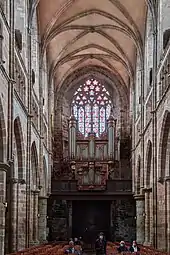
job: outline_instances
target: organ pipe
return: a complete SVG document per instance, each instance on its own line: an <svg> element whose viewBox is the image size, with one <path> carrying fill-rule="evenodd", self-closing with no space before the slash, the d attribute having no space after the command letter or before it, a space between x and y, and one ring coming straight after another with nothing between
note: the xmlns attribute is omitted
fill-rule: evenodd
<svg viewBox="0 0 170 255"><path fill-rule="evenodd" d="M115 149L115 120L112 114L111 114L108 120L108 156L110 160L113 160L114 159Z"/></svg>
<svg viewBox="0 0 170 255"><path fill-rule="evenodd" d="M74 116L73 115L70 117L69 124L69 153L70 159L75 159L76 153L76 134L77 122Z"/></svg>

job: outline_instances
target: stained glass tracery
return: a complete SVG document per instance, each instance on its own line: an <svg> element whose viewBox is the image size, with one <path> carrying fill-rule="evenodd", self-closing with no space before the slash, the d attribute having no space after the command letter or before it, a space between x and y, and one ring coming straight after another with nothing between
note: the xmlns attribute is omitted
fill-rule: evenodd
<svg viewBox="0 0 170 255"><path fill-rule="evenodd" d="M72 105L74 116L76 117L78 124L78 128L81 133L86 137L87 137L90 132L95 132L97 137L98 137L104 132L106 128L107 120L109 118L112 105L110 98L110 94L103 85L99 83L96 79L88 79L84 84L79 86L79 87L76 91L73 98Z"/></svg>

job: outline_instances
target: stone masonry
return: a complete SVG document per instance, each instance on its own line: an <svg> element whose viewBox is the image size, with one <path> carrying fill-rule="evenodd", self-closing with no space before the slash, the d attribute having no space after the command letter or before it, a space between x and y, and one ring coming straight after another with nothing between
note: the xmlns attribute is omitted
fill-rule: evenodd
<svg viewBox="0 0 170 255"><path fill-rule="evenodd" d="M137 241L170 252L170 123L170 0L154 1L119 0L115 1L106 0L104 4L99 0L59 1L48 1L34 0L30 1L16 0L0 0L0 7L0 254L4 255L46 241L47 233L47 204L51 191L51 173L53 165L68 155L67 119L70 114L69 103L77 85L90 75L95 75L98 79L112 87L111 95L114 105L114 113L117 119L117 140L130 138L132 145L119 168L117 175L122 178L132 178L133 193L136 206L136 214L130 210L130 206L124 207L125 201L112 200L120 214L127 212L127 217L133 218L129 231ZM126 227L126 217L117 215L115 225L117 238L130 239L120 231L119 225ZM57 219L64 230L63 235L67 236L66 229L67 220L64 216L62 220ZM134 218L136 222L136 238L134 234Z"/></svg>
<svg viewBox="0 0 170 255"><path fill-rule="evenodd" d="M51 168L51 164L49 160L50 143L42 138L48 135L48 129L51 128L50 115L51 117L48 95L46 68L46 62L43 62L43 72L38 60L39 58L39 47L36 13L30 21L26 15L30 10L25 1L15 0L17 1L0 1L0 138L1 142L0 149L0 254L3 255L10 252L14 252L46 240L46 228L47 208L45 204L40 205L42 200L40 197L46 197L45 202L50 191L48 181L43 179ZM38 226L38 214L40 222L43 216L43 228L41 222ZM46 162L46 169L43 169L43 158ZM31 148L34 144L34 154L31 153ZM46 127L46 133L44 133L44 124ZM43 184L47 182L46 189ZM44 110L42 104L46 105ZM42 94L40 91L43 85Z"/></svg>

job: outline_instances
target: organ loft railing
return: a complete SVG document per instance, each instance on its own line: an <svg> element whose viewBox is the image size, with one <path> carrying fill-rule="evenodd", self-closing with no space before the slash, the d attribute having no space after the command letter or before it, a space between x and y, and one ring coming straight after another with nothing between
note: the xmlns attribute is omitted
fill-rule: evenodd
<svg viewBox="0 0 170 255"><path fill-rule="evenodd" d="M69 122L69 157L65 158L61 158L58 162L54 162L54 166L53 179L58 180L75 180L77 183L77 190L106 190L107 181L113 173L115 168L118 164L119 153L118 146L118 142L115 135L116 122L111 114L108 120L107 125L107 130L100 135L100 137L96 137L96 135L93 131L89 132L88 136L86 137L78 131L77 126L77 122L74 116L71 116Z"/></svg>

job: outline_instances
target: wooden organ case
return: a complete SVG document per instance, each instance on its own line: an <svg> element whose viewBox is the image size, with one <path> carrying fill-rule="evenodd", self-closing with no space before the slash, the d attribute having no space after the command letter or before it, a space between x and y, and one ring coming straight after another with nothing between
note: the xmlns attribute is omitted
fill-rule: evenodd
<svg viewBox="0 0 170 255"><path fill-rule="evenodd" d="M107 181L109 177L109 173L110 167L114 164L115 158L115 132L116 122L111 114L109 118L106 132L103 132L101 136L96 138L96 134L92 131L86 137L80 133L77 129L77 122L74 116L72 115L69 121L69 159L70 167L72 174L77 182L77 186L78 190L96 190L94 191L101 190L105 190L106 188Z"/></svg>

